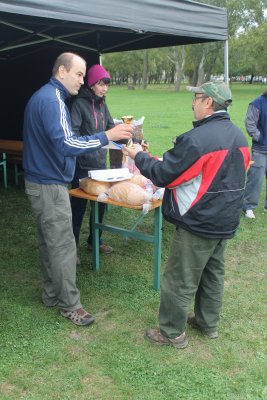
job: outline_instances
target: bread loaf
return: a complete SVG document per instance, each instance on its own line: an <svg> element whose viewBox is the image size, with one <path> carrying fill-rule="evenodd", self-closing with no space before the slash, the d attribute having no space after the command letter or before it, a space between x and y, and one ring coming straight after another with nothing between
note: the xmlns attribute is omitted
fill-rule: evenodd
<svg viewBox="0 0 267 400"><path fill-rule="evenodd" d="M140 174L136 174L135 176L134 174L130 181L132 183L134 183L138 185L144 189L146 188L146 185L148 181L149 183L149 179Z"/></svg>
<svg viewBox="0 0 267 400"><path fill-rule="evenodd" d="M90 178L85 178L81 180L80 181L80 188L89 194L98 196L100 194L108 191L108 190L111 186L112 185L108 182L103 182L94 180Z"/></svg>
<svg viewBox="0 0 267 400"><path fill-rule="evenodd" d="M112 185L108 192L109 198L115 201L123 203L134 206L138 206L143 204L150 200L149 197L148 193L138 185L134 183L132 183L128 181L124 181Z"/></svg>

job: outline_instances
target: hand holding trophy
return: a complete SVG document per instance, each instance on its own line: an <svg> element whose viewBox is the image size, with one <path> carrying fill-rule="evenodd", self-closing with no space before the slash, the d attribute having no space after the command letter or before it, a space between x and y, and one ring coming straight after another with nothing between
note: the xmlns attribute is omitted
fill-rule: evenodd
<svg viewBox="0 0 267 400"><path fill-rule="evenodd" d="M131 124L131 123L134 118L135 117L130 115L128 116L123 116L121 117L122 121L126 124ZM130 147L134 144L133 143L132 139L129 139L126 145L126 147Z"/></svg>

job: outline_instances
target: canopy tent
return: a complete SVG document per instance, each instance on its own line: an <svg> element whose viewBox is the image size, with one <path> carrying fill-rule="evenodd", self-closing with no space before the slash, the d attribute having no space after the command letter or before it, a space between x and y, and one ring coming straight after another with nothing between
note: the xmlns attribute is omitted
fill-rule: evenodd
<svg viewBox="0 0 267 400"><path fill-rule="evenodd" d="M85 58L89 65L98 61L100 55L105 53L197 43L215 41L227 41L227 12L223 9L186 0L100 0L96 1L86 0L65 1L61 0L23 0L19 1L9 0L0 2L0 62L1 84L5 99L5 103L1 110L0 138L21 138L21 132L24 107L31 94L49 79L53 62L57 55L64 51L72 51L76 52Z"/></svg>

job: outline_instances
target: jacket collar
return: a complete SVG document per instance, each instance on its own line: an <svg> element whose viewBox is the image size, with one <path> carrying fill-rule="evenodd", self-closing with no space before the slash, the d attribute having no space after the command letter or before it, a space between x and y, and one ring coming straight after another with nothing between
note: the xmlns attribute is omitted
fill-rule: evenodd
<svg viewBox="0 0 267 400"><path fill-rule="evenodd" d="M203 118L203 119L197 121L193 121L193 124L194 128L201 126L213 120L218 119L216 120L226 119L230 120L229 114L225 111L214 112L213 114Z"/></svg>
<svg viewBox="0 0 267 400"><path fill-rule="evenodd" d="M61 92L61 95L64 101L65 101L65 99L71 96L67 89L66 88L59 80L54 77L51 77L49 82Z"/></svg>

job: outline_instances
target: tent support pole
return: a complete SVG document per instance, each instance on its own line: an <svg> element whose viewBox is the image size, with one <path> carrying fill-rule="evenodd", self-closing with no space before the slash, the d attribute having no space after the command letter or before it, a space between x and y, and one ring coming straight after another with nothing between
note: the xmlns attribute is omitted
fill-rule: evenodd
<svg viewBox="0 0 267 400"><path fill-rule="evenodd" d="M227 39L224 43L224 76L225 82L228 86L229 84L229 72L228 55L228 41Z"/></svg>

